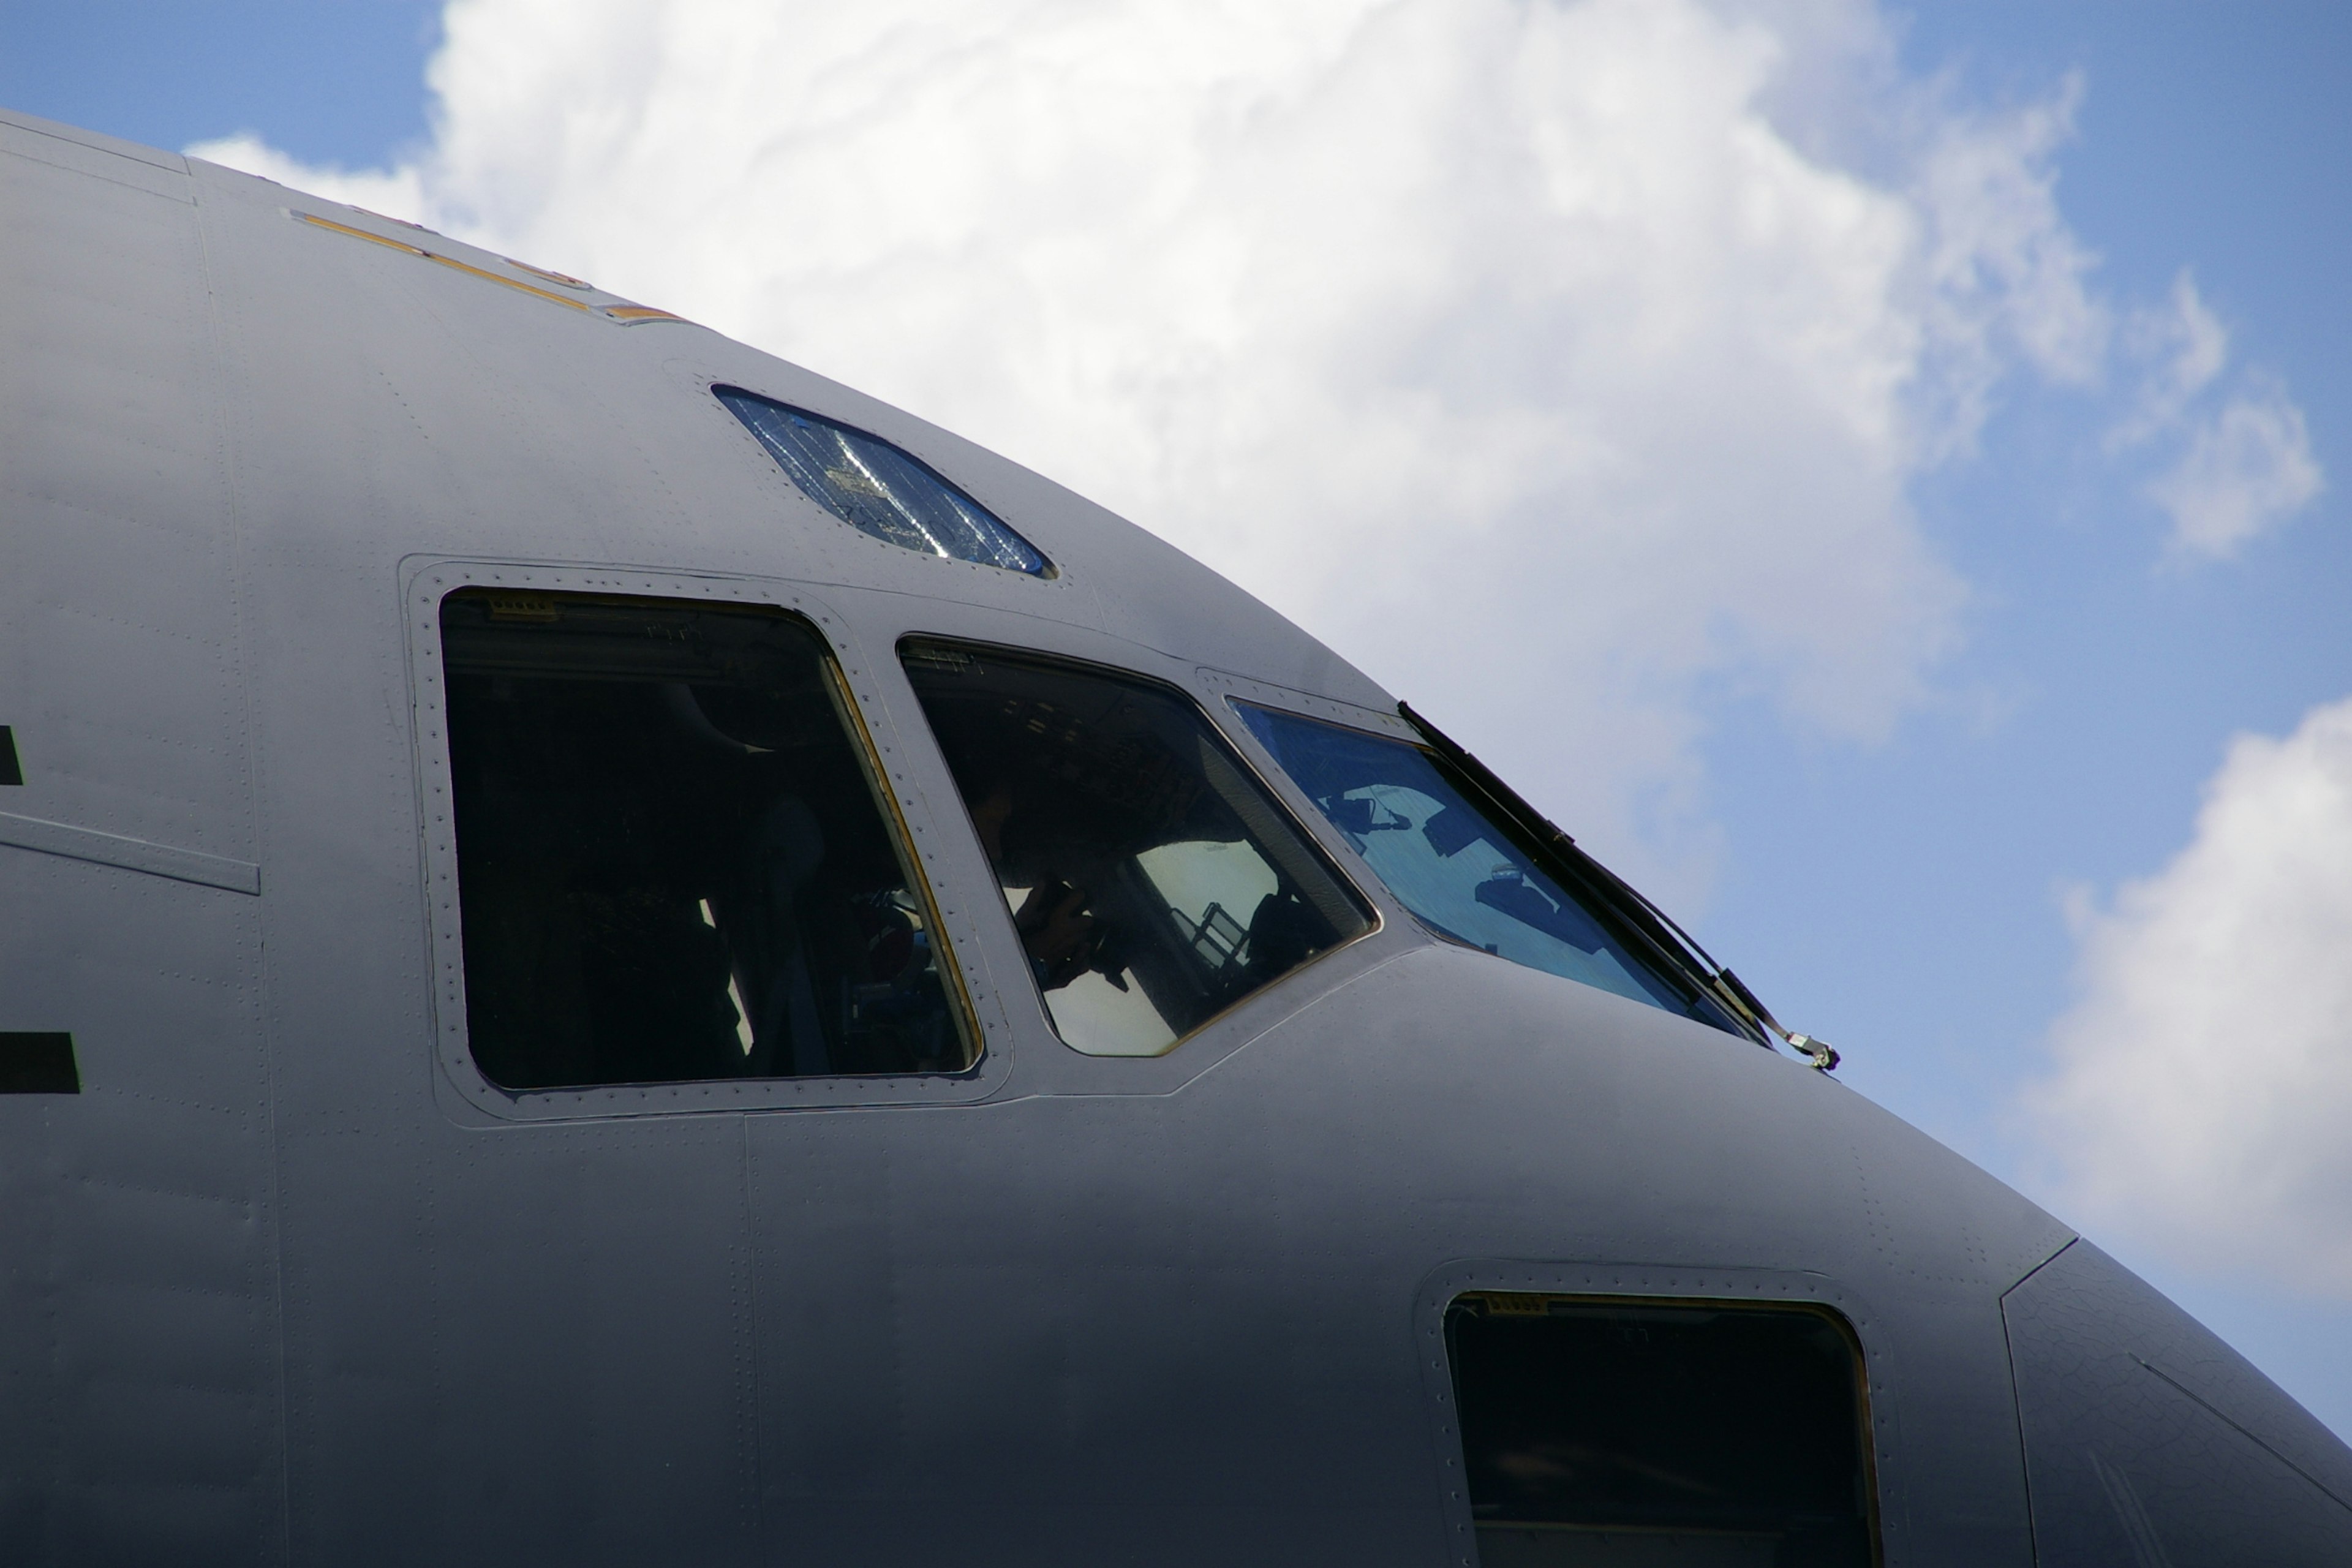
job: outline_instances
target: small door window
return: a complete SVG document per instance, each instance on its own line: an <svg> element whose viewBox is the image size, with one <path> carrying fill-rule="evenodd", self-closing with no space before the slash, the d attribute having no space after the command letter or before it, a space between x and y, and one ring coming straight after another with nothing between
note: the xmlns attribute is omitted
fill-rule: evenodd
<svg viewBox="0 0 2352 1568"><path fill-rule="evenodd" d="M1859 1350L1841 1321L1817 1309L1698 1301L1622 1302L1495 1292L1462 1296L1448 1310L1445 1331L1481 1568L1549 1568L1623 1563L1738 1568L1801 1563L1822 1568L1868 1568L1874 1560L1874 1510Z"/></svg>
<svg viewBox="0 0 2352 1568"><path fill-rule="evenodd" d="M973 1035L950 992L939 923L876 781L831 659L813 627L783 613L656 601L467 590L446 597L441 609L469 1042L484 1078L508 1090L719 1079L959 1071L974 1061Z"/></svg>
<svg viewBox="0 0 2352 1568"><path fill-rule="evenodd" d="M1055 1029L1067 1044L1090 1054L1139 1056L1160 1053L1223 1010L1319 954L1370 929L1369 913L1193 704L1171 689L1140 679L982 648L910 641L901 657L995 873Z"/></svg>

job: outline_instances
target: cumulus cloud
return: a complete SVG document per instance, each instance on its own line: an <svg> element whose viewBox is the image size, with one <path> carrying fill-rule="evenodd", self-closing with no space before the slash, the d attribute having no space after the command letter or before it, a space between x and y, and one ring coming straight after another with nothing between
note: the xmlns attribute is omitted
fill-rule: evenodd
<svg viewBox="0 0 2352 1568"><path fill-rule="evenodd" d="M2058 1188L2085 1220L2109 1225L2152 1250L2190 1266L2257 1269L2303 1288L2352 1301L2352 698L2313 710L2288 738L2239 737L2209 787L2191 843L2160 873L2121 889L2109 907L2079 909L2081 996L2052 1031L2057 1070L2028 1100Z"/></svg>
<svg viewBox="0 0 2352 1568"><path fill-rule="evenodd" d="M665 305L942 422L1097 498L1234 576L1444 720L1580 831L1650 876L1705 858L1696 738L1725 693L1772 702L1799 724L1866 741L1918 701L1958 635L1965 589L1924 538L1906 496L1922 469L1966 451L2012 371L2080 383L2096 374L2108 328L2054 196L2053 155L2068 132L2074 89L2009 112L1957 109L1898 72L1882 20L1863 3L1709 5L1692 0L1026 0L991 6L894 0L846 6L754 0L455 0L432 68L436 137L414 165L371 175L302 169L251 141L193 151L471 237ZM2240 436L2207 466L2227 473L2255 437Z"/></svg>
<svg viewBox="0 0 2352 1568"><path fill-rule="evenodd" d="M2323 470L2312 452L2305 416L2276 376L2256 367L2244 371L2226 396L2217 387L2229 359L2228 330L2203 301L2191 276L2185 270L2177 278L2166 308L2140 312L2129 333L2134 351L2145 366L2135 407L2110 434L2110 447L2123 449L2157 442L2173 448L2168 468L2147 485L2146 495L2172 520L2171 552L2176 559L2227 559L2257 535L2279 525L2313 500L2324 489Z"/></svg>

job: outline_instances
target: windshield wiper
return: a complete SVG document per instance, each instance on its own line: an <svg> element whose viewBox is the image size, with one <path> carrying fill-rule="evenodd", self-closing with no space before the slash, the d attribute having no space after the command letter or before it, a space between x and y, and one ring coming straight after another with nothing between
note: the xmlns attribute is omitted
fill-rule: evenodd
<svg viewBox="0 0 2352 1568"><path fill-rule="evenodd" d="M1503 818L1528 837L1555 876L1583 893L1658 964L1695 989L1699 999L1735 1026L1735 1030L1768 1048L1776 1035L1825 1073L1839 1065L1839 1053L1823 1040L1787 1029L1732 971L1716 963L1704 948L1650 900L1579 846L1571 837L1532 806L1494 772L1404 702L1399 702L1399 713Z"/></svg>

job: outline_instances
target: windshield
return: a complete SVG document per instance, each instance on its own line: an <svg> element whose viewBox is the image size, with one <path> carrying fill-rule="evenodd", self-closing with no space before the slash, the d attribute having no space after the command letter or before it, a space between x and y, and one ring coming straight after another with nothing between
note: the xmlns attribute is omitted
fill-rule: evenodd
<svg viewBox="0 0 2352 1568"><path fill-rule="evenodd" d="M1276 761L1412 914L1440 936L1510 961L1714 1024L1713 1013L1700 1009L1540 865L1515 836L1480 809L1441 759L1409 742L1236 701L1232 706Z"/></svg>
<svg viewBox="0 0 2352 1568"><path fill-rule="evenodd" d="M987 854L1049 1016L1065 1042L1091 1055L1138 1056L1161 1053L1226 1008L1370 927L1367 914L1298 826L1277 807L1200 709L1171 689L1117 672L982 647L909 640L900 647L905 667Z"/></svg>

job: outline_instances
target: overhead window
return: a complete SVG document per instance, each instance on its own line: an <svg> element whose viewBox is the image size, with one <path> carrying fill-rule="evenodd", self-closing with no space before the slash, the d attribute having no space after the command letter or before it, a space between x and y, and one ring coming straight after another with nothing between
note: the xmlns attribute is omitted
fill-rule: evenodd
<svg viewBox="0 0 2352 1568"><path fill-rule="evenodd" d="M1660 973L1631 942L1546 869L1522 838L1474 803L1473 794L1441 758L1406 742L1235 701L1234 709L1285 770L1414 917L1448 940L1651 1005L1721 1025L1713 1010Z"/></svg>
<svg viewBox="0 0 2352 1568"><path fill-rule="evenodd" d="M1544 1568L1622 1563L1719 1568L1802 1563L1813 1568L1868 1568L1873 1560L1873 1500L1858 1350L1842 1322L1817 1309L1705 1302L1622 1302L1491 1292L1462 1297L1448 1310L1446 1333L1465 1472L1482 1568Z"/></svg>
<svg viewBox="0 0 2352 1568"><path fill-rule="evenodd" d="M1073 1047L1100 1055L1155 1055L1251 993L1370 928L1368 913L1193 704L1171 689L1139 679L986 649L914 641L901 646L904 662L996 876L1056 1030Z"/></svg>
<svg viewBox="0 0 2352 1568"><path fill-rule="evenodd" d="M748 427L803 492L838 519L874 538L920 552L1041 576L1050 574L1050 565L1036 549L982 505L908 453L871 435L735 387L721 385L713 392Z"/></svg>
<svg viewBox="0 0 2352 1568"><path fill-rule="evenodd" d="M443 600L442 614L468 1037L483 1077L507 1089L738 1079L959 1071L975 1059L965 1021L948 994L936 917L877 790L832 663L813 628L784 614L673 603L467 590Z"/></svg>

